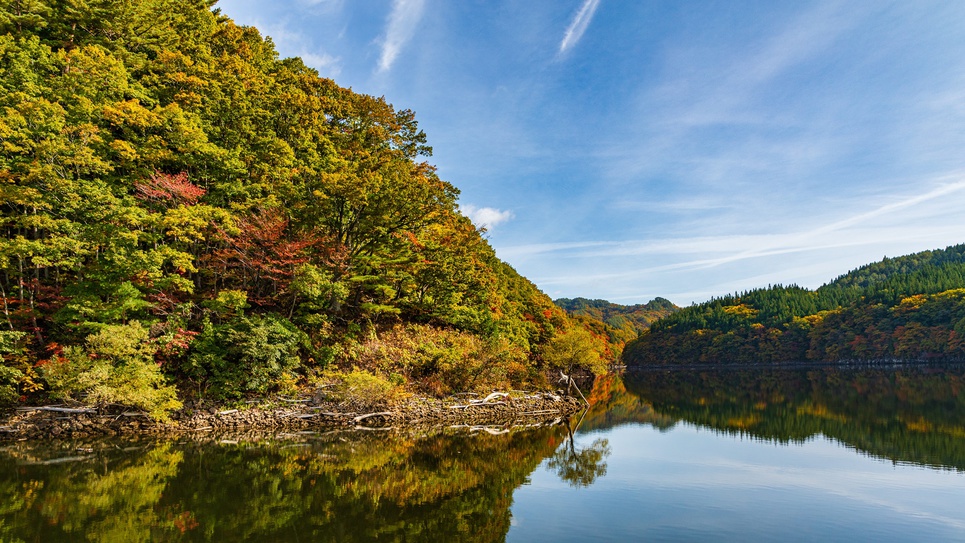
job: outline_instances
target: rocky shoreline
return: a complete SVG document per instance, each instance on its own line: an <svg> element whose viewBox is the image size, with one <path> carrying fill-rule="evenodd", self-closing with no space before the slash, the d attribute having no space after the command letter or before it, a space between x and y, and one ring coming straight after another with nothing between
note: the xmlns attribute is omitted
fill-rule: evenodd
<svg viewBox="0 0 965 543"><path fill-rule="evenodd" d="M262 432L283 432L352 427L362 429L380 429L438 425L504 425L511 426L552 421L578 412L585 405L576 398L541 392L533 393L492 393L484 398L468 394L442 399L416 397L389 405L368 405L361 401L334 403L319 395L305 395L293 398L282 397L247 403L241 407L230 407L202 402L186 402L183 408L174 412L169 422L155 422L143 413L129 411L119 407L98 409L51 406L21 408L0 418L0 441L22 440L65 439L125 435L177 436L215 433L257 431Z"/></svg>

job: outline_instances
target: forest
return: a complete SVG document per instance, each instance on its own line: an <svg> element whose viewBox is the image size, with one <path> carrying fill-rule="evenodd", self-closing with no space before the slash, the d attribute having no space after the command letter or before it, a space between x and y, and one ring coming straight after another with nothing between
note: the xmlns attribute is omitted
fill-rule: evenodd
<svg viewBox="0 0 965 543"><path fill-rule="evenodd" d="M11 0L0 2L0 296L0 403L7 406L51 400L137 407L161 419L187 395L229 401L320 384L386 398L411 392L441 395L461 391L546 385L549 369L585 366L601 372L616 354L606 325L572 318L495 254L482 231L460 212L457 187L437 175L428 140L411 111L340 86L295 58L280 58L271 39L222 15L212 0Z"/></svg>
<svg viewBox="0 0 965 543"><path fill-rule="evenodd" d="M683 309L656 322L636 340L627 345L622 356L628 365L691 364L765 364L787 362L822 362L902 360L960 361L965 358L965 250L964 244L880 261L854 270L815 290L779 285L721 297Z"/></svg>
<svg viewBox="0 0 965 543"><path fill-rule="evenodd" d="M555 304L565 310L569 316L600 336L606 336L615 358L619 359L626 344L635 339L655 321L680 309L667 299L658 297L645 304L621 305L606 300L579 298L563 298L554 300Z"/></svg>

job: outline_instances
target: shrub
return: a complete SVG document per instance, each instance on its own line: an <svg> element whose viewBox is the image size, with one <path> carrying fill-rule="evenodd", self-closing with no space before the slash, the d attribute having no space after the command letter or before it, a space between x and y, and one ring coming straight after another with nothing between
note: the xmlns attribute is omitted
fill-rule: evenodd
<svg viewBox="0 0 965 543"><path fill-rule="evenodd" d="M107 325L100 332L88 336L85 347L69 347L64 350L64 354L41 367L42 376L47 380L49 393L56 398L81 401L85 404L99 406L118 404L143 410L156 420L166 420L169 411L181 407L174 385L168 385L153 358L155 347L148 340L148 331L136 321L126 325Z"/></svg>
<svg viewBox="0 0 965 543"><path fill-rule="evenodd" d="M332 395L335 400L340 402L368 406L390 404L401 399L404 395L402 387L381 376L355 368L351 372L336 374L332 373L327 375L328 380L333 381Z"/></svg>
<svg viewBox="0 0 965 543"><path fill-rule="evenodd" d="M20 344L23 338L26 334L22 332L8 331L0 331L0 406L7 405L14 403L18 397L17 387L24 375L20 370L8 364L7 357L11 358L21 355L23 350Z"/></svg>
<svg viewBox="0 0 965 543"><path fill-rule="evenodd" d="M485 339L467 332L422 325L398 326L373 334L350 350L350 362L372 372L388 374L395 372L404 376L411 386L418 390L440 396L456 392L485 391L522 385L532 378L523 352L505 339Z"/></svg>
<svg viewBox="0 0 965 543"><path fill-rule="evenodd" d="M301 364L300 352L310 349L309 338L286 319L273 315L254 315L237 317L224 324L218 325L206 322L200 335L196 337L186 368L186 373L204 385L213 396L226 399L239 398L247 394L264 394L285 384L293 385L296 378L295 371Z"/></svg>

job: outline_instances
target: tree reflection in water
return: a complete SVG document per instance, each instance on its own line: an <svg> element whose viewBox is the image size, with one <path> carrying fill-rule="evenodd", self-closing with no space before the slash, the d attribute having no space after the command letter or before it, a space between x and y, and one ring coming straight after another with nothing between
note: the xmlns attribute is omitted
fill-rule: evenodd
<svg viewBox="0 0 965 543"><path fill-rule="evenodd" d="M513 494L546 458L566 483L584 487L605 474L609 445L602 439L585 448L576 447L569 425L552 425L493 434L481 431L438 429L422 434L415 432L348 432L339 430L298 440L269 438L259 443L229 440L201 442L139 441L106 441L8 444L0 449L0 541L290 541L295 538L316 541L503 541L509 529Z"/></svg>
<svg viewBox="0 0 965 543"><path fill-rule="evenodd" d="M555 470L560 479L575 487L586 487L592 484L598 478L606 475L607 465L604 459L610 455L611 450L607 439L597 439L589 446L575 449L574 440L570 439L568 446L565 444L557 450L547 464L549 469Z"/></svg>

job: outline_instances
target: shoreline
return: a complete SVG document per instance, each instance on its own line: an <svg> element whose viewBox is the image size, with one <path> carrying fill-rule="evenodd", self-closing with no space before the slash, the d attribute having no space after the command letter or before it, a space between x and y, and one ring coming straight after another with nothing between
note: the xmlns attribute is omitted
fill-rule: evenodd
<svg viewBox="0 0 965 543"><path fill-rule="evenodd" d="M949 366L960 367L965 365L965 360L959 359L907 359L887 358L885 359L851 359L832 362L818 361L785 362L773 363L701 363L679 364L653 364L627 365L621 366L622 372L629 373L660 371L674 371L681 370L685 371L732 370L788 370L811 369L849 369L880 368L884 369L899 368L937 368Z"/></svg>
<svg viewBox="0 0 965 543"><path fill-rule="evenodd" d="M170 421L157 423L145 414L117 407L99 409L56 406L24 407L0 415L0 442L121 436L180 437L229 432L283 432L333 428L390 429L422 426L483 425L514 425L551 421L573 415L585 406L576 398L541 392L516 392L511 393L494 393L484 398L472 398L468 394L441 399L414 397L391 404L376 405L337 403L311 396L265 399L254 405L238 408L206 402L185 402L184 407L172 413Z"/></svg>

